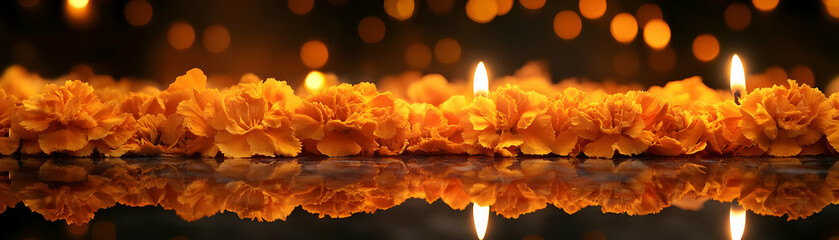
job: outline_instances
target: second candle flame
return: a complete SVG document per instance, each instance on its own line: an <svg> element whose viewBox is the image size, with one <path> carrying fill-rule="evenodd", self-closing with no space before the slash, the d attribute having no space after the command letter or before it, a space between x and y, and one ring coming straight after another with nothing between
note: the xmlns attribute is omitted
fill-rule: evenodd
<svg viewBox="0 0 839 240"><path fill-rule="evenodd" d="M490 206L481 206L474 202L472 206L473 213L473 217L474 225L478 239L482 240L484 237L487 229L488 223L489 214Z"/></svg>
<svg viewBox="0 0 839 240"><path fill-rule="evenodd" d="M488 80L488 76L486 68L483 62L479 62L476 68L473 79L473 90L474 96L484 96L484 97L488 96L489 91Z"/></svg>
<svg viewBox="0 0 839 240"><path fill-rule="evenodd" d="M742 207L738 205L732 205L730 209L730 236L732 240L741 240L744 233L746 221L746 210Z"/></svg>

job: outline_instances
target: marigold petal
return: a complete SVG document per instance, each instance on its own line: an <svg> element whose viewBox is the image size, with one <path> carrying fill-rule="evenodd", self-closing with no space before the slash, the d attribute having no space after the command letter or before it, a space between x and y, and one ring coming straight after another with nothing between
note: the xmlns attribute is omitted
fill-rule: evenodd
<svg viewBox="0 0 839 240"><path fill-rule="evenodd" d="M802 151L802 147L795 139L787 138L780 138L773 140L767 153L773 156L792 156L796 155Z"/></svg>
<svg viewBox="0 0 839 240"><path fill-rule="evenodd" d="M325 155L332 157L339 156L344 156L355 155L360 153L362 149L358 143L354 141L348 136L340 134L330 133L326 133L323 137L317 144L318 151Z"/></svg>
<svg viewBox="0 0 839 240"><path fill-rule="evenodd" d="M224 156L229 157L252 157L251 148L248 139L247 135L239 135L231 134L227 132L222 131L215 134L215 143Z"/></svg>
<svg viewBox="0 0 839 240"><path fill-rule="evenodd" d="M49 154L55 151L76 151L85 147L88 142L87 136L79 129L68 128L54 131L41 133L38 140L39 146L43 152Z"/></svg>
<svg viewBox="0 0 839 240"><path fill-rule="evenodd" d="M616 144L620 137L619 135L609 134L602 137L594 141L587 144L583 147L583 153L588 156L593 157L597 157L610 158L614 156L615 149L614 145Z"/></svg>

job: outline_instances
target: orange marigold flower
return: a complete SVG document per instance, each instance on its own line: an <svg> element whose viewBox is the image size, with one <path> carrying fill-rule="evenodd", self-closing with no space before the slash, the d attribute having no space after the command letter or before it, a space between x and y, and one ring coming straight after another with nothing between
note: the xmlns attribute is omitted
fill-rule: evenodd
<svg viewBox="0 0 839 240"><path fill-rule="evenodd" d="M702 82L702 78L698 76L694 76L683 80L668 82L664 87L656 86L650 87L648 92L667 100L670 103L674 105L689 106L696 104L714 104L720 102L731 94L715 90L708 87Z"/></svg>
<svg viewBox="0 0 839 240"><path fill-rule="evenodd" d="M609 158L614 155L615 150L624 155L635 155L644 152L651 144L655 135L650 131L645 129L645 124L642 105L628 94L607 95L603 102L590 102L580 107L580 114L572 117L573 130L581 138L586 140L582 149L583 153L591 157L602 157Z"/></svg>
<svg viewBox="0 0 839 240"><path fill-rule="evenodd" d="M407 97L411 102L420 103L428 103L437 106L441 104L451 97L456 95L458 90L463 90L462 86L449 83L444 76L437 74L431 74L423 76L419 81L415 81L407 86Z"/></svg>
<svg viewBox="0 0 839 240"><path fill-rule="evenodd" d="M15 112L20 101L14 96L6 94L5 90L0 89L0 155L9 155L17 151L20 142L17 135L11 133L12 124L11 120L12 116Z"/></svg>
<svg viewBox="0 0 839 240"><path fill-rule="evenodd" d="M652 131L655 135L655 139L649 150L652 153L661 156L667 156L690 155L696 153L705 149L707 145L705 138L707 127L704 119L690 111L679 106L675 106L667 110L660 122L654 124Z"/></svg>
<svg viewBox="0 0 839 240"><path fill-rule="evenodd" d="M130 115L118 111L117 102L102 103L89 85L80 81L66 81L63 87L52 84L45 86L42 93L24 101L22 108L18 113L20 120L16 123L23 130L29 132L25 136L37 141L41 151L48 154L57 151L68 152L78 155L86 155L92 152L94 145L88 145L95 140L102 140L108 147L115 148L125 143L133 130L129 125L133 120Z"/></svg>
<svg viewBox="0 0 839 240"><path fill-rule="evenodd" d="M773 156L791 156L799 154L802 150L802 146L813 144L820 140L824 134L834 110L823 93L805 84L800 85L794 80L788 80L789 87L775 86L771 88L763 88L757 89L743 97L740 110L743 116L740 126L744 135L764 151Z"/></svg>
<svg viewBox="0 0 839 240"><path fill-rule="evenodd" d="M515 156L520 148L522 153L530 155L542 155L549 154L554 141L554 132L551 125L551 117L547 113L549 103L546 96L532 91L525 92L516 86L508 84L490 93L489 98L477 97L466 109L467 114L463 134L464 142L472 148L467 151L471 154L489 154L498 153L504 156Z"/></svg>
<svg viewBox="0 0 839 240"><path fill-rule="evenodd" d="M22 100L27 99L40 93L42 88L46 83L41 77L36 74L30 72L20 65L12 65L7 68L0 77L0 89L6 90L6 94L14 96Z"/></svg>
<svg viewBox="0 0 839 240"><path fill-rule="evenodd" d="M460 117L457 113L463 109L467 105L465 97L460 95L453 97L441 104L439 108L427 103L415 103L410 106L410 114L409 121L412 125L407 149L409 152L431 154L461 154L465 152L462 136L463 129L460 124Z"/></svg>
<svg viewBox="0 0 839 240"><path fill-rule="evenodd" d="M216 113L216 107L219 103L220 93L217 89L205 88L207 78L200 69L195 68L190 70L184 75L177 77L174 83L170 84L169 88L160 93L158 97L164 101L164 116L168 116L162 137L163 144L171 147L170 151L190 155L199 153L203 156L215 156L218 152L218 147L214 144L216 131L212 126L211 122Z"/></svg>
<svg viewBox="0 0 839 240"><path fill-rule="evenodd" d="M123 112L131 114L136 119L140 118L147 115L152 115L161 114L165 113L165 107L164 100L160 98L157 94L152 94L144 92L135 93L133 92L121 103L120 108Z"/></svg>
<svg viewBox="0 0 839 240"><path fill-rule="evenodd" d="M304 149L309 152L331 156L344 156L362 153L371 153L378 148L375 135L377 123L366 109L366 97L349 84L343 84L321 90L306 98L295 110L293 125L297 135L303 142Z"/></svg>
<svg viewBox="0 0 839 240"><path fill-rule="evenodd" d="M159 113L155 115L144 115L137 120L137 129L125 144L106 153L107 156L116 157L121 156L125 154L143 156L157 156L168 152L168 146L162 143L162 137L166 124L167 119L163 114Z"/></svg>
<svg viewBox="0 0 839 240"><path fill-rule="evenodd" d="M729 100L711 105L703 104L698 105L698 109L695 113L699 115L707 124L706 139L708 144L706 151L714 154L733 155L744 155L741 150L752 145L750 141L743 135L739 126L742 119L742 114L739 110L739 107L733 101Z"/></svg>
<svg viewBox="0 0 839 240"><path fill-rule="evenodd" d="M222 154L228 157L249 157L255 155L269 156L273 157L277 155L291 157L296 156L301 150L301 143L295 135L291 125L292 111L299 101L285 81L279 81L269 78L263 82L247 84L240 84L222 95L219 103L216 107L216 112L212 123L217 132L215 136L215 142Z"/></svg>
<svg viewBox="0 0 839 240"><path fill-rule="evenodd" d="M834 151L839 150L839 93L834 93L829 97L828 101L834 110L825 132L827 141Z"/></svg>
<svg viewBox="0 0 839 240"><path fill-rule="evenodd" d="M581 150L579 136L573 131L571 118L579 114L579 107L583 104L586 97L586 93L570 86L556 95L548 110L551 120L552 127L556 134L555 140L552 149L553 153L564 156L576 156Z"/></svg>

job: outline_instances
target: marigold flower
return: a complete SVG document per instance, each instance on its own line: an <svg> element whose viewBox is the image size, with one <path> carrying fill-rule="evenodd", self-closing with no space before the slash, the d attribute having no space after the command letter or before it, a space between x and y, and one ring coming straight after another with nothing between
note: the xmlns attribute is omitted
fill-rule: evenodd
<svg viewBox="0 0 839 240"><path fill-rule="evenodd" d="M461 96L455 96L441 104L439 108L427 103L417 103L410 105L410 114L409 121L412 125L407 150L410 152L432 154L461 154L465 152L462 136L463 129L460 124L460 117L457 113L467 105L465 97Z"/></svg>
<svg viewBox="0 0 839 240"><path fill-rule="evenodd" d="M526 93L514 85L506 85L490 93L489 98L477 97L466 109L467 114L463 134L464 142L470 147L467 151L471 154L490 154L497 153L503 156L515 156L520 148L522 153L530 155L544 155L550 153L554 140L554 132L551 125L551 117L547 113L549 103L546 96L531 91Z"/></svg>
<svg viewBox="0 0 839 240"><path fill-rule="evenodd" d="M762 88L752 91L741 100L742 104L740 110L743 116L740 126L745 136L756 144L762 150L773 156L791 156L799 154L802 150L802 146L813 144L820 140L823 136L834 111L824 94L806 84L800 85L794 80L788 80L789 87L775 86L771 88Z"/></svg>
<svg viewBox="0 0 839 240"><path fill-rule="evenodd" d="M586 93L570 86L556 95L548 110L551 120L552 127L556 134L555 140L552 148L552 152L558 155L567 156L576 156L580 151L580 140L578 135L573 131L571 118L579 114L579 107L583 104L586 97Z"/></svg>
<svg viewBox="0 0 839 240"><path fill-rule="evenodd" d="M17 135L11 133L12 124L11 120L12 116L15 112L20 101L14 96L6 94L5 90L0 89L0 155L9 155L17 151L20 142Z"/></svg>
<svg viewBox="0 0 839 240"><path fill-rule="evenodd" d="M314 153L330 156L344 156L362 153L372 153L378 146L374 132L378 126L376 121L372 117L370 113L366 111L366 97L356 90L350 84L343 84L321 90L306 98L295 110L293 124L297 137L301 139L305 150Z"/></svg>
<svg viewBox="0 0 839 240"><path fill-rule="evenodd" d="M646 129L643 106L628 94L607 95L603 102L590 102L580 107L580 114L572 117L573 130L581 138L586 140L582 149L583 153L591 157L600 157L611 158L616 150L622 155L635 155L646 151L653 141L655 135L650 131Z"/></svg>
<svg viewBox="0 0 839 240"><path fill-rule="evenodd" d="M690 106L697 104L713 104L724 101L722 100L731 94L721 92L708 87L702 82L702 78L698 76L694 76L683 80L668 82L664 87L656 86L650 87L648 92L663 99L667 99L668 103L675 105Z"/></svg>
<svg viewBox="0 0 839 240"><path fill-rule="evenodd" d="M661 156L667 156L690 155L706 149L707 143L704 138L706 134L707 125L703 119L691 111L680 106L675 106L667 110L660 122L654 124L652 131L655 135L655 139L649 150L653 154Z"/></svg>
<svg viewBox="0 0 839 240"><path fill-rule="evenodd" d="M155 115L144 115L137 120L137 129L126 143L106 153L107 156L114 157L118 157L126 154L144 156L155 156L170 152L169 151L168 146L162 143L162 137L166 124L167 118L162 114L159 113Z"/></svg>
<svg viewBox="0 0 839 240"><path fill-rule="evenodd" d="M458 93L458 90L463 90L462 86L449 83L444 76L437 74L430 74L424 76L417 81L409 84L406 89L407 99L408 100L415 103L427 103L438 106Z"/></svg>
<svg viewBox="0 0 839 240"><path fill-rule="evenodd" d="M751 141L744 137L739 126L742 119L742 114L739 110L739 107L733 101L729 100L710 105L704 104L697 105L698 111L694 112L705 121L707 125L707 130L704 137L707 141L708 145L705 151L713 154L732 155L751 155L747 152L754 152L754 150L750 151L746 148L752 146Z"/></svg>
<svg viewBox="0 0 839 240"><path fill-rule="evenodd" d="M120 107L121 111L131 114L135 119L139 119L144 116L149 115L165 114L165 105L164 100L160 98L157 94L152 94L143 92L135 93L132 92L121 104Z"/></svg>
<svg viewBox="0 0 839 240"><path fill-rule="evenodd" d="M168 118L162 137L162 142L166 145L171 146L171 151L190 155L199 153L203 156L213 157L218 153L218 148L214 142L216 131L212 126L211 122L216 113L216 106L220 104L220 93L217 89L205 88L207 79L201 70L196 68L190 70L184 75L177 77L174 83L170 84L169 88L162 92L159 97L164 101L164 114Z"/></svg>
<svg viewBox="0 0 839 240"><path fill-rule="evenodd" d="M19 65L12 65L7 68L0 77L0 89L6 90L6 94L14 96L21 100L28 99L33 96L38 95L43 87L46 83L41 77L28 71L23 67Z"/></svg>
<svg viewBox="0 0 839 240"><path fill-rule="evenodd" d="M273 157L277 155L291 157L296 156L301 150L301 143L295 135L291 125L292 111L299 100L285 81L279 81L269 78L263 82L252 84L240 84L230 91L223 93L219 103L216 107L216 113L213 119L212 126L216 129L215 142L222 154L228 157L249 157L255 155L269 156Z"/></svg>
<svg viewBox="0 0 839 240"><path fill-rule="evenodd" d="M827 141L834 151L839 150L839 93L834 93L829 97L828 101L832 108L834 109L831 118L828 123L828 126L825 131Z"/></svg>

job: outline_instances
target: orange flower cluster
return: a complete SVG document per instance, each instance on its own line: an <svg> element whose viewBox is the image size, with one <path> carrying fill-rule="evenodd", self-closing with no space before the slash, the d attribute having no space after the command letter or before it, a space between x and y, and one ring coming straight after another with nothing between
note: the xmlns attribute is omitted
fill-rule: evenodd
<svg viewBox="0 0 839 240"><path fill-rule="evenodd" d="M31 82L47 82L18 68L9 68L0 81L0 154L62 154L76 156L102 155L111 157L128 156L189 155L237 157L265 156L272 157L294 157L302 154L327 156L460 154L497 156L538 155L605 157L644 155L658 156L712 155L717 156L763 155L780 156L813 155L835 153L839 142L839 95L827 97L817 89L790 80L788 85L757 89L742 97L742 106L735 105L728 95L706 87L698 76L644 91L630 90L612 93L584 84L553 84L530 67L516 73L522 77L505 77L504 83L485 97L466 97L439 75L417 76L406 92L379 91L372 83L344 84L324 88L301 97L284 81L246 75L240 84L223 89L207 87L207 78L200 69L192 69L162 90L151 87L138 88L130 82L115 82L107 77L91 77L90 83L76 80L33 86ZM398 89L397 80L389 80L388 89ZM397 96L408 95L408 101Z"/></svg>

